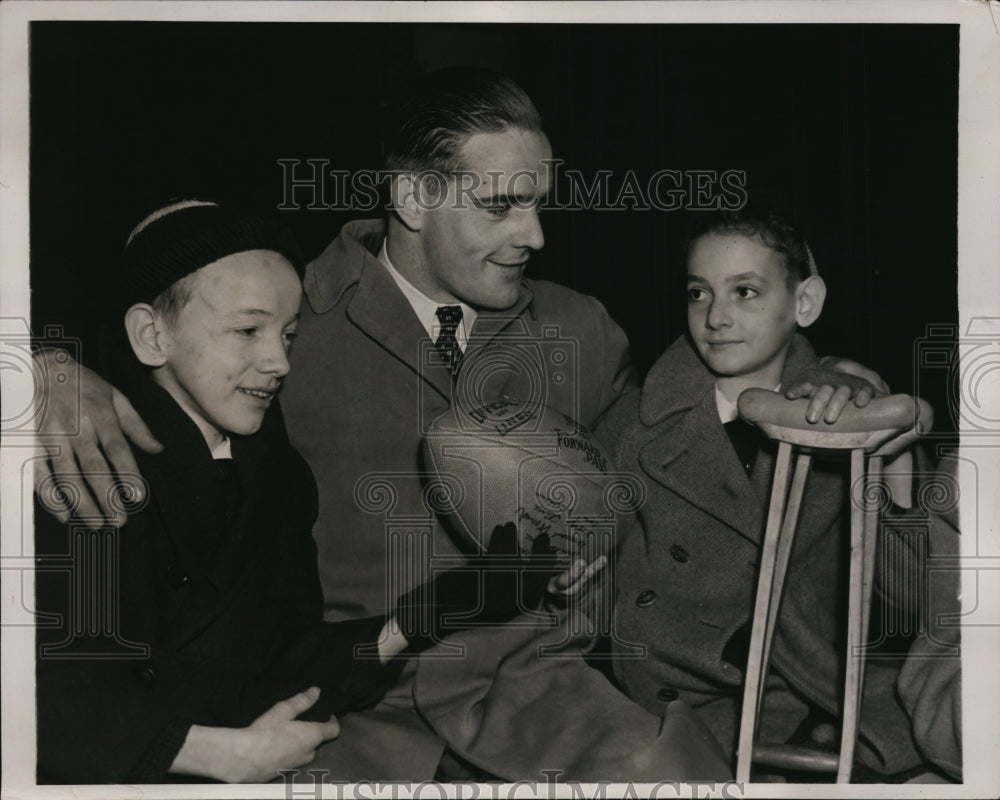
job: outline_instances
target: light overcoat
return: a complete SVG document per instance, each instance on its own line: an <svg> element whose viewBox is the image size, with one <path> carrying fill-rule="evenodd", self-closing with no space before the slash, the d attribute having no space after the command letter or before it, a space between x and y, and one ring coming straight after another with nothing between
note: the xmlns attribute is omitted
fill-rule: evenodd
<svg viewBox="0 0 1000 800"><path fill-rule="evenodd" d="M424 465L420 462L421 436L431 422L449 408L454 390L488 401L505 394L516 399L540 399L589 427L633 379L626 336L597 300L548 281L524 279L517 304L503 312L483 311L477 318L456 389L449 373L438 361L434 346L402 292L376 256L386 233L381 220L350 222L322 254L307 267L304 285L306 296L288 378L280 397L290 439L312 468L319 488L319 516L314 529L328 619L358 618L382 613L398 595L427 580L426 563L420 559L398 562L395 555L408 535L427 535L430 552L450 557L470 548L443 528L426 501Z"/></svg>

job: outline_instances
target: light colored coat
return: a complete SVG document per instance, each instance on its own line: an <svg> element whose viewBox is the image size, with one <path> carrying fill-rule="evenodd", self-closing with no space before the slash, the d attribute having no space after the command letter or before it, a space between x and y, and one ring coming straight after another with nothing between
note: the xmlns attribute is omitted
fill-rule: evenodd
<svg viewBox="0 0 1000 800"><path fill-rule="evenodd" d="M411 307L376 255L384 237L384 223L374 220L348 223L335 241L306 269L305 296L290 374L280 396L290 439L312 468L319 488L320 506L315 532L328 619L358 618L382 613L398 595L427 580L426 563L388 564L393 552L386 542L408 530L427 529L433 554L449 556L462 552L462 544L443 528L427 505L419 457L422 431L450 406L453 388L449 372L438 365L426 366L422 357L434 347ZM547 281L524 280L518 303L504 312L483 311L477 319L459 378L476 397L492 400L503 394L520 399L532 394L590 427L633 378L626 336L597 300Z"/></svg>
<svg viewBox="0 0 1000 800"><path fill-rule="evenodd" d="M961 782L963 775L961 701L960 615L959 584L960 570L953 565L959 555L958 484L958 458L941 459L935 481L939 494L936 501L942 524L931 525L924 578L926 589L926 625L911 646L897 684L900 698L913 719L913 732L921 754L952 778Z"/></svg>
<svg viewBox="0 0 1000 800"><path fill-rule="evenodd" d="M463 548L427 507L424 468L419 459L422 431L449 407L454 389L448 370L424 365L433 345L403 294L376 256L386 232L382 221L349 222L335 241L308 267L303 285L306 294L289 376L280 397L290 439L312 468L319 490L319 517L314 529L328 620L365 617L392 606L397 595L428 579L427 555L454 556ZM456 389L489 400L500 397L537 398L590 426L633 379L626 337L597 300L547 281L524 280L518 303L504 312L483 311L477 318ZM407 667L400 682L375 709L341 717L341 737L321 747L311 769L328 769L328 780L426 780L432 778L448 734L440 737L414 709L412 691L413 664ZM506 726L491 726L481 741L508 740L505 749L484 757L461 736L450 742L455 750L494 774L511 779L545 779L533 771L540 757L532 741ZM560 675L581 677L580 694L587 694L588 681L604 679L581 663ZM650 730L658 731L660 721L616 693L618 701L644 716ZM408 542L428 548L417 557L391 561ZM551 718L563 710L554 704L538 706L536 712ZM515 704L524 687L504 683ZM610 726L614 707L597 709ZM481 687L481 678L469 673L469 688Z"/></svg>

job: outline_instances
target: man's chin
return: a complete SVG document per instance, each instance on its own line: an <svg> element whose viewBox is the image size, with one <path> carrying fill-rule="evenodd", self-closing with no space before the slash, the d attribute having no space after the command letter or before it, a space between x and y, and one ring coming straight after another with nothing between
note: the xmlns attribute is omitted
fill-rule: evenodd
<svg viewBox="0 0 1000 800"><path fill-rule="evenodd" d="M504 296L493 295L489 297L477 298L477 302L470 302L467 304L479 310L490 311L505 311L516 305L520 297L520 286L519 284L516 291Z"/></svg>

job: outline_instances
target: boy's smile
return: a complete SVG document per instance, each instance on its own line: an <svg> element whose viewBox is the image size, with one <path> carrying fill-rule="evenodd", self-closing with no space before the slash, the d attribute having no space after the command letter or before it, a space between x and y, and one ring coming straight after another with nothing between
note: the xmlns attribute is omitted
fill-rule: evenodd
<svg viewBox="0 0 1000 800"><path fill-rule="evenodd" d="M785 354L798 321L800 284L789 290L784 256L766 246L758 236L718 232L701 237L692 246L688 261L688 320L691 339L706 364L719 378L739 378L740 390L752 386L773 389L780 383Z"/></svg>
<svg viewBox="0 0 1000 800"><path fill-rule="evenodd" d="M167 360L153 375L154 380L164 387L198 424L211 447L226 434L248 435L256 432L289 367L288 354L297 323L301 291L299 279L290 263L278 253L266 250L243 251L220 259L196 272L190 299L179 311L175 324L163 323L158 335Z"/></svg>

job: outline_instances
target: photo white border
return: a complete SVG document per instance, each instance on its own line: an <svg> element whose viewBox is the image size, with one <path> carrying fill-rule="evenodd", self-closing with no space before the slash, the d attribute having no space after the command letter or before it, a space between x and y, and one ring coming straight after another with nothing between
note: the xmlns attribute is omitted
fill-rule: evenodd
<svg viewBox="0 0 1000 800"><path fill-rule="evenodd" d="M889 23L956 24L960 26L958 283L960 331L973 319L1000 315L1000 3L962 0L741 2L635 2L417 3L391 2L49 2L14 0L0 4L0 274L0 320L5 334L29 315L28 162L28 40L30 20L94 20L326 22L725 23ZM3 578L0 646L4 655L0 689L2 716L2 796L52 798L288 797L285 786L169 785L67 787L34 785L33 694L33 631L15 624L22 590L31 597L31 573L25 572L23 585L13 578L24 559L30 559L31 536L22 542L21 511L31 508L31 487L20 483L25 441L5 439L0 450ZM963 683L963 736L966 768L964 785L862 785L850 787L761 784L729 796L764 797L987 797L1000 795L1000 630L993 624L963 629L963 665L981 665L976 671L966 670ZM981 521L977 534L962 536L963 576L963 598L980 598L980 609L965 608L967 614L1000 616L996 572L1000 567L1000 493L987 490L1000 485L999 445L979 440L963 420L962 456L975 461L983 502L974 508L975 492L964 493L961 518ZM29 376L4 371L3 409L24 408L33 397ZM362 796L407 796L398 786L361 784ZM485 797L528 796L526 786L482 787ZM975 480L973 466L966 464L960 475L963 488ZM1000 378L994 376L987 389L1000 395ZM544 796L573 797L567 786ZM438 797L433 787L425 787L417 796ZM607 797L616 796L615 785L607 788ZM594 788L583 787L585 797L592 797ZM295 797L312 797L300 787ZM996 603L983 606L984 593Z"/></svg>

